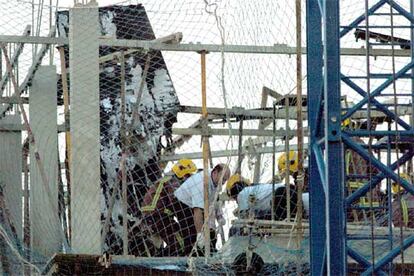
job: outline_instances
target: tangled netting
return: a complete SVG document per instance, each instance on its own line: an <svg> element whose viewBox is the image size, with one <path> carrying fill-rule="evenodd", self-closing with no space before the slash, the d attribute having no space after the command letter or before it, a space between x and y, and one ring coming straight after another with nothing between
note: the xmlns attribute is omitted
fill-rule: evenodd
<svg viewBox="0 0 414 276"><path fill-rule="evenodd" d="M305 0L300 11L293 1L148 0L99 3L101 7L61 2L51 4L2 0L0 14L4 21L0 26L0 35L21 36L21 41L12 41L1 48L0 165L0 271L7 274L54 273L59 275L129 273L141 274L160 273L230 275L244 273L270 275L310 274L309 237L309 184L307 164L306 65L303 57L301 76L297 76L296 33L302 31L301 45L305 47ZM389 224L399 227L404 219L395 196L393 201L387 200L385 179L383 184L353 205L347 212L349 245L369 260L378 260L386 253L390 243L398 244L401 238L398 230L387 240L364 239L368 232L381 236L388 235ZM352 194L366 179L360 176L372 176L378 173L355 152L345 148L346 193ZM357 75L363 72L364 57L343 57L343 73ZM341 22L348 24L364 11L364 7L342 1ZM359 114L343 128L367 130L366 114ZM343 109L350 108L361 98L356 92L344 89ZM198 223L204 215L204 175L209 191L209 218ZM302 106L304 140L297 137L298 104ZM354 31L343 42L344 47L361 48L361 40L355 42ZM391 61L380 57L371 64L382 73ZM304 144L303 172L298 170L297 150L300 143ZM394 204L395 221L390 221L388 211L381 206ZM349 272L358 275L360 267L350 258ZM302 84L304 98L299 104L296 95L298 83ZM207 113L201 117L203 100L202 91L206 92ZM378 116L373 121L381 128L387 123ZM359 139L360 144L388 142ZM295 26L298 13L302 15L302 26ZM409 235L412 225L406 225L403 235ZM409 89L407 80L399 89ZM407 60L397 59L397 67ZM208 244L212 256L206 256ZM40 36L46 40L35 41Z"/></svg>

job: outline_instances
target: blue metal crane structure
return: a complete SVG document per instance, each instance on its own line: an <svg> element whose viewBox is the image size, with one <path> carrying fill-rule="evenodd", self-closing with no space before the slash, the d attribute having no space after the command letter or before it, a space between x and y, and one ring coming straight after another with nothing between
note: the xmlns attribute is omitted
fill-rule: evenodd
<svg viewBox="0 0 414 276"><path fill-rule="evenodd" d="M414 13L414 1L410 1L410 11L393 0L365 1L365 12L357 17L349 24L342 26L340 19L340 0L307 0L307 23L308 118L310 133L309 149L310 155L310 247L312 275L345 275L347 271L348 256L356 261L364 271L361 275L369 275L373 273L380 275L392 274L392 268L389 264L406 249L414 243L414 236L405 236L399 244L392 243L392 218L388 218L389 235L390 245L387 252L378 260L373 261L363 256L358 250L350 245L347 233L347 212L355 201L364 196L381 183L387 182L388 211L388 216L392 216L390 209L391 203L390 181L396 182L408 193L414 194L414 186L400 176L399 168L412 159L414 152L413 148L401 150L395 162L391 163L375 156L372 148L357 142L353 137L365 137L388 138L388 145L384 146L390 156L390 141L405 137L409 138L414 137L414 128L399 116L396 107L392 108L381 100L382 93L404 77L414 79L413 39ZM369 17L374 16L391 16L391 23L393 14L402 17L408 22L411 35L410 45L405 47L411 50L411 56L406 59L406 64L397 70L381 75L381 84L372 90L370 86L370 79L374 77L369 71L370 50L369 31L373 26L369 26ZM361 27L366 32L367 48L367 72L365 79L367 86L363 87L341 71L341 39L351 31ZM345 170L344 153L347 149L355 152L378 171L377 173L364 180L362 186L350 194L345 193L345 182L347 178ZM341 129L341 123L359 111L367 112L368 122L371 109L384 113L387 122L391 122L396 127L381 131L369 128L364 130ZM362 99L350 108L341 107L341 91L344 87L351 89L360 95ZM392 50L398 45L395 39L385 47L391 46ZM378 9L388 7L389 13L379 13ZM393 33L394 25L382 26ZM413 99L414 89L410 91ZM394 96L398 96L394 88ZM367 238L376 239L372 236Z"/></svg>

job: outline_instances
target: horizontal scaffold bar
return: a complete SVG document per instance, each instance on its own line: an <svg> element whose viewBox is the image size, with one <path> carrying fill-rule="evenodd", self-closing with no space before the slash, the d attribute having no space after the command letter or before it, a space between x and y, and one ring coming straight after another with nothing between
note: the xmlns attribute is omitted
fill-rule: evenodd
<svg viewBox="0 0 414 276"><path fill-rule="evenodd" d="M202 159L202 152L191 152L187 153L182 153L170 155L165 155L161 156L161 161L166 162L170 161L174 161L182 159ZM273 152L273 147L258 147L253 149L248 147L242 149L241 155L252 154L269 154ZM238 156L238 149L231 149L229 150L225 150L211 151L211 158L217 158L234 156ZM281 146L276 146L275 152L285 152L285 145ZM297 150L297 145L290 145L290 150ZM304 145L304 148L307 149L307 145Z"/></svg>
<svg viewBox="0 0 414 276"><path fill-rule="evenodd" d="M176 44L170 44L154 41L115 39L110 39L101 37L100 40L100 45L105 46L149 49L165 51L201 52L199 51L217 52L255 54L275 54L296 55L296 47L285 45L287 44L278 44L267 46L243 45L234 45L206 44L198 43ZM68 44L68 39L64 38L37 36L29 36L31 37L8 35L0 35L0 42L5 43L17 43L40 44L48 44L63 45ZM393 51L390 49L371 49L370 52L371 56L387 56L410 57L410 50L396 49ZM341 55L348 56L366 56L366 50L362 48L341 48ZM306 55L306 47L302 47L302 53Z"/></svg>
<svg viewBox="0 0 414 276"><path fill-rule="evenodd" d="M243 116L245 118L258 120L264 118L269 119L273 118L273 111L269 110L251 109L244 109L235 107L227 109L227 113L229 117L239 117ZM173 130L173 134L180 135L203 135L201 128L177 128ZM207 109L209 115L216 119L221 116L225 118L226 114L226 110L222 108L211 107ZM0 131L20 131L25 130L24 125L12 124L0 124ZM272 130L265 130L260 135L257 129L251 130L243 130L243 135L250 136L273 136ZM193 106L180 106L180 113L201 114L201 107ZM232 133L227 129L213 129L210 135L234 135L238 135L238 130L233 128ZM16 104L19 102L17 97L13 96L14 97L0 97L0 103L12 104ZM367 118L367 111L356 111L351 118L357 120ZM407 116L411 114L411 107L400 107L398 110L398 116ZM294 107L289 108L289 117L292 121L296 119L296 108ZM371 111L371 118L386 117L381 111ZM286 119L283 108L276 113L276 119ZM58 126L58 131L61 132L65 131L65 127L64 124ZM28 103L28 97L21 97L21 99L24 104ZM277 130L276 136L281 136L281 130ZM306 119L306 108L304 108L303 118ZM289 135L296 135L293 130ZM283 136L287 134L283 129Z"/></svg>
<svg viewBox="0 0 414 276"><path fill-rule="evenodd" d="M19 102L19 98L14 96L12 97L0 97L0 104L18 104ZM29 97L20 97L21 102L24 104L29 104Z"/></svg>
<svg viewBox="0 0 414 276"><path fill-rule="evenodd" d="M208 128L204 131L203 129L199 128L172 128L172 135L197 135L220 136L225 136L229 135L236 136L240 133L238 129L233 129L231 130L223 128L224 129L216 129ZM273 134L273 130L263 130L259 131L256 129L243 129L243 136L271 136L275 135L277 137L283 137L287 134L291 136L296 134L296 130L289 130L287 133L284 129L278 130ZM0 131L23 131L26 129L24 125L20 124L4 124L0 123ZM65 125L61 123L58 127L58 132L65 132Z"/></svg>
<svg viewBox="0 0 414 276"><path fill-rule="evenodd" d="M198 128L173 128L171 132L175 135L201 135L224 136L229 136L227 135L236 136L240 135L238 129L231 129L225 128L221 129L213 128L209 128L205 130ZM287 135L291 136L296 134L296 130L289 130L287 131L283 129L277 130L274 133L273 130L268 130L246 129L242 129L242 136L268 136L283 137Z"/></svg>
<svg viewBox="0 0 414 276"><path fill-rule="evenodd" d="M259 109L243 109L235 107L226 109L219 107L208 107L207 110L209 115L221 116L225 119L226 114L230 117L244 116L244 119L273 119L273 112L271 108ZM195 106L181 106L180 112L185 113L201 114L201 107ZM366 120L368 118L368 114L366 110L359 110L354 113L350 118L357 120L362 119ZM412 111L411 107L403 106L398 108L397 112L399 117L400 116L410 115ZM282 107L276 110L276 119L286 119L285 110L286 108ZM383 112L375 110L371 110L370 114L372 118L387 117ZM297 115L296 111L296 107L290 107L288 116L290 120L295 120ZM303 108L303 112L302 116L305 121L307 118L307 107Z"/></svg>

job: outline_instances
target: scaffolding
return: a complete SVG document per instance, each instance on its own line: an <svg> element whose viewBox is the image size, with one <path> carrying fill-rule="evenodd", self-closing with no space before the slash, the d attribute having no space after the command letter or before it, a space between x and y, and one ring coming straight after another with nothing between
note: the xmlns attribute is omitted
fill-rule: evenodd
<svg viewBox="0 0 414 276"><path fill-rule="evenodd" d="M396 83L405 77L411 78L412 55L405 60L404 67L396 69L395 55L391 55L391 64L384 73L375 74L373 64L375 60L373 54L374 48L389 48L393 54L398 46L412 51L413 1L407 8L392 0L365 1L364 13L344 24L340 17L345 7L340 6L338 1L308 1L307 33L308 47L308 70L316 73L308 76L309 117L310 131L310 168L311 188L325 193L310 192L311 218L311 266L313 275L320 275L326 272L333 275L345 275L347 270L348 256L361 265L360 275L368 275L375 273L381 275L391 275L396 272L395 263L399 265L398 272L405 275L404 265L409 266L409 258L403 257L410 254L406 250L414 241L402 225L393 228L393 220L396 214L390 209L394 207L391 182L397 183L398 187L396 202L400 201L402 191L410 193L414 191L410 178L406 179L402 178L403 171L412 173L412 151L411 146L412 126L398 114L404 96L409 99L408 107L412 108L412 87L407 94L397 92ZM340 54L340 45L353 30L356 37L365 39L365 72L358 76L346 72L343 65L346 61ZM369 234L358 238L368 240L372 247L371 254L361 254L361 249L353 246L356 237L350 236L347 214L358 208L370 212L371 220ZM346 170L345 154L349 150L354 151L369 164L368 170L362 175ZM357 110L366 110L368 116L365 128L354 127L344 128L344 124ZM341 106L341 93L350 89L360 95L360 100L351 107ZM389 229L381 236L376 232L375 213L382 211L387 215L384 223ZM373 198L376 188L386 178L385 200L376 203ZM377 122L371 115L374 110L382 112L388 130L376 130ZM403 41L398 39L395 30L407 27L412 39ZM385 239L388 243L381 252L375 252L375 246L379 239ZM381 28L389 33L383 36L370 30ZM360 183L347 193L347 186L351 181ZM375 17L384 19L389 24L379 24ZM370 199L364 205L360 202L365 195ZM398 23L397 17L404 18L403 24ZM361 137L366 138L369 143L361 143ZM385 102L386 97L391 97L390 103ZM381 141L374 145L373 139ZM384 92L390 86L390 93ZM411 115L408 122L412 122Z"/></svg>
<svg viewBox="0 0 414 276"><path fill-rule="evenodd" d="M145 273L174 270L184 274L201 272L216 273L253 272L253 263L270 273L290 273L343 275L355 273L389 275L412 271L414 234L412 228L395 221L396 208L401 213L403 197L413 192L413 104L414 4L410 2L410 9L394 0L365 1L362 15L345 22L340 17L350 7L339 1L297 0L293 9L296 29L292 33L293 44L227 43L222 19L209 1L201 2L203 10L217 27L221 43L192 43L179 28L158 37L157 23L166 28L162 21L151 22L147 15L153 11L140 5L119 5L99 7L94 3L78 4L68 10L56 8L56 27L49 23L49 33L37 31L30 25L20 30L21 35L0 34L1 58L0 79L0 150L9 160L0 161L0 171L12 170L0 187L0 261L3 272L13 271L7 259L14 260L25 273L73 273L118 272ZM192 159L203 168L204 249L192 248L190 257L165 256L161 249L167 243L145 222L141 204L150 187L155 187L159 197L159 181L167 177L174 161ZM248 176L254 184L272 184L271 219L256 219L253 211L256 198L251 197L248 216L228 220L242 235L230 238L230 232L219 228L222 248L213 256L209 224L217 204L231 204L224 184L219 181L217 191L211 193L208 173L219 160L230 167L232 172ZM253 97L236 96L238 104L229 107L225 58L244 56L258 58L293 57L294 87L288 91L263 78ZM182 101L173 80L180 79L169 66L175 62L187 62L170 57L171 63L165 61L169 56L177 53L185 57L192 54L197 73L186 69L188 90L195 93ZM285 172L289 171L291 150L298 152L298 164L295 189L291 190L291 176L277 172L277 157L284 153L287 158ZM286 219L276 219L276 188L283 184L286 190ZM352 59L362 60L366 71L347 70L342 66ZM25 46L34 46L28 67L20 64ZM376 59L387 61L391 70L376 72ZM409 92L398 92L397 83L401 80L410 82ZM364 43L363 48L351 47L348 43L353 36ZM409 29L411 40L401 38L394 30ZM226 140L226 147L216 150L214 139ZM302 193L309 187L309 207L305 206ZM381 18L389 25L369 23L371 17ZM201 150L189 150L188 143L203 145ZM305 159L309 159L309 175L305 175ZM306 48L301 40L306 25ZM114 20L116 13L124 14L126 18ZM307 56L306 74L301 60ZM210 71L219 71L214 82ZM306 1L306 23L302 19ZM133 158L146 155L144 161ZM146 189L139 198L138 189ZM10 190L13 181L19 184ZM180 125L174 126L182 115ZM19 164L11 169L10 163ZM256 260L258 254L263 264Z"/></svg>

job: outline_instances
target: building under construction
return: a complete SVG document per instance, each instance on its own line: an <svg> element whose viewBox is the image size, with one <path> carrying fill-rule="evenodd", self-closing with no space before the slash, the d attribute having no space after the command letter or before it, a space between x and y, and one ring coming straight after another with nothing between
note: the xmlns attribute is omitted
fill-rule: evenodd
<svg viewBox="0 0 414 276"><path fill-rule="evenodd" d="M378 0L352 1L339 0L221 1L212 0L72 1L0 0L0 170L0 271L5 275L324 275L414 275L414 70L414 0Z"/></svg>

